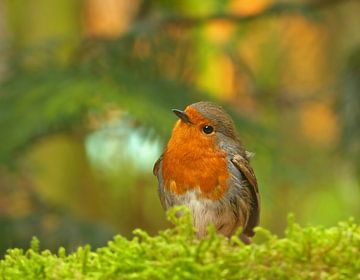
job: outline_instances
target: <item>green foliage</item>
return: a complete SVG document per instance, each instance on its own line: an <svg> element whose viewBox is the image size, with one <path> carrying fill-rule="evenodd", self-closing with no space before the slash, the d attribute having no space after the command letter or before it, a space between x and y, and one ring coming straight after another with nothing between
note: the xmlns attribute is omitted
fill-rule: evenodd
<svg viewBox="0 0 360 280"><path fill-rule="evenodd" d="M360 98L359 94L360 86L360 48L358 45L350 55L347 63L347 67L344 76L344 85L342 88L343 94L339 97L340 104L339 109L342 125L342 145L352 161L354 161L354 165L357 170L358 177L360 180L360 162L359 158L360 152L360 131L359 127L360 115Z"/></svg>
<svg viewBox="0 0 360 280"><path fill-rule="evenodd" d="M116 105L129 114L146 127L154 128L160 135L167 137L175 118L171 118L170 108L183 108L187 105L200 100L211 100L207 95L182 81L176 81L159 72L163 65L159 65L154 58L131 57L127 56L136 43L136 38L129 36L115 42L85 42L75 52L76 59L70 61L68 65L57 65L52 56L48 57L41 51L33 53L24 52L25 59L15 62L13 66L14 71L7 80L0 84L0 91L5 94L0 94L0 130L6 137L0 148L0 163L9 163L18 154L42 136L61 131L70 131L74 128L82 131L86 126L86 116L90 114L100 114L106 109L106 105ZM254 127L249 120L233 115L238 124ZM45 61L43 66L24 65L26 60L31 56L32 61ZM165 47L164 52L171 52L171 46ZM152 48L160 48L156 44ZM98 52L92 55L93 50ZM165 45L171 44L167 41Z"/></svg>
<svg viewBox="0 0 360 280"><path fill-rule="evenodd" d="M58 253L54 254L47 250L39 251L39 241L34 238L31 243L31 248L25 252L19 249L11 249L0 263L0 272L3 279L162 279L344 279L354 279L360 277L360 227L351 220L340 223L335 227L329 228L309 226L303 227L295 223L291 216L284 238L280 238L261 228L257 228L257 235L265 237L262 243L245 246L238 237L233 237L230 241L223 237L216 235L214 229L209 227L209 234L205 239L197 240L194 236L194 231L191 225L191 218L188 211L180 218L176 218L177 208L169 212L169 219L175 223L175 227L161 232L156 236L150 236L142 230L134 230L135 237L130 241L119 235L109 242L107 246L91 252L90 246L79 247L77 251L66 255L65 248L59 248Z"/></svg>
<svg viewBox="0 0 360 280"><path fill-rule="evenodd" d="M163 133L165 127L170 127L173 119L168 120L169 108L176 106L183 107L190 102L189 92L195 93L184 86L178 85L161 77L156 80L148 75L134 74L132 67L133 61L118 63L123 58L119 56L123 48L134 42L130 42L114 46L110 44L100 44L96 47L107 53L90 59L83 53L82 62L74 61L76 65L64 66L58 66L51 68L28 71L19 66L18 71L14 76L1 85L1 91L7 93L0 96L0 130L7 136L4 144L0 149L0 162L5 162L12 158L14 153L21 150L39 137L58 131L68 131L74 127L82 127L86 113L95 113L101 112L106 104L117 104L144 124L155 128ZM110 63L110 56L115 53L117 63L111 62L112 68L104 67ZM22 76L21 82L17 79Z"/></svg>

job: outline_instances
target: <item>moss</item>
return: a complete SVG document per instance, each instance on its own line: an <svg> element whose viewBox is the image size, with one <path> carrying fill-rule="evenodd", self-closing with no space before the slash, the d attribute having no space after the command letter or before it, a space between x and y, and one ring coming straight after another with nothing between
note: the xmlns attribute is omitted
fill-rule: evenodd
<svg viewBox="0 0 360 280"><path fill-rule="evenodd" d="M31 248L26 251L19 249L10 249L0 264L0 271L2 279L360 279L360 227L351 220L339 223L336 227L326 228L319 226L310 226L302 227L295 223L291 216L284 238L280 238L261 228L257 228L257 234L264 237L264 241L259 244L245 245L236 237L228 240L214 232L213 228L209 228L209 235L204 240L197 240L194 236L194 231L191 226L191 216L187 214L177 219L175 213L180 209L173 209L169 214L169 219L174 223L175 227L161 232L155 236L150 236L142 230L134 230L134 239L128 240L118 234L106 247L92 251L89 245L78 248L76 252L67 254L64 248L59 248L58 253L54 254L47 250L39 251L39 241L34 237L31 243Z"/></svg>

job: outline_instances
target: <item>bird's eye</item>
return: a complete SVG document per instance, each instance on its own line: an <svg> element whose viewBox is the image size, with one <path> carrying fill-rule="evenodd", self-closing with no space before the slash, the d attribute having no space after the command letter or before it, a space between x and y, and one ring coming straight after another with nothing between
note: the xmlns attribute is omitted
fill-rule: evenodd
<svg viewBox="0 0 360 280"><path fill-rule="evenodd" d="M211 126L207 125L205 125L202 129L205 134L211 134L214 130L215 129Z"/></svg>

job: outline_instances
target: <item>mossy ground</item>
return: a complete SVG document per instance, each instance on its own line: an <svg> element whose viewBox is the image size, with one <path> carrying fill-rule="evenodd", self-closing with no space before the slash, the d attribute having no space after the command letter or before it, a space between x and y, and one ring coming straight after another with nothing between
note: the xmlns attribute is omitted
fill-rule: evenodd
<svg viewBox="0 0 360 280"><path fill-rule="evenodd" d="M174 223L175 227L161 232L155 236L149 236L145 231L135 230L133 240L128 240L121 236L117 236L105 247L92 251L90 246L79 247L76 252L67 254L64 248L60 248L56 255L47 250L39 251L39 242L35 237L32 241L31 248L26 251L19 249L10 249L0 264L0 274L2 279L360 279L360 227L351 220L339 223L336 227L329 228L309 226L301 227L290 218L284 238L280 238L261 228L257 229L257 234L265 237L263 242L246 246L236 236L229 240L217 235L210 227L208 236L201 240L194 239L194 232L191 226L191 216L187 214L180 218L175 217L176 209L169 212L169 219Z"/></svg>

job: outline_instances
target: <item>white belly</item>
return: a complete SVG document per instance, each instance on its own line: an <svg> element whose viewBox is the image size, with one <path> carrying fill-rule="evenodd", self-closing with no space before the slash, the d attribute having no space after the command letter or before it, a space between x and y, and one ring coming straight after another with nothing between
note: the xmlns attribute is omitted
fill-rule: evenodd
<svg viewBox="0 0 360 280"><path fill-rule="evenodd" d="M230 204L223 201L214 201L209 199L203 198L199 198L198 191L189 191L177 199L177 204L181 205L185 205L189 207L192 213L193 219L193 223L199 237L206 235L208 225L213 224L218 233L220 233L226 236L231 236L236 229L237 225L237 220L231 208Z"/></svg>

